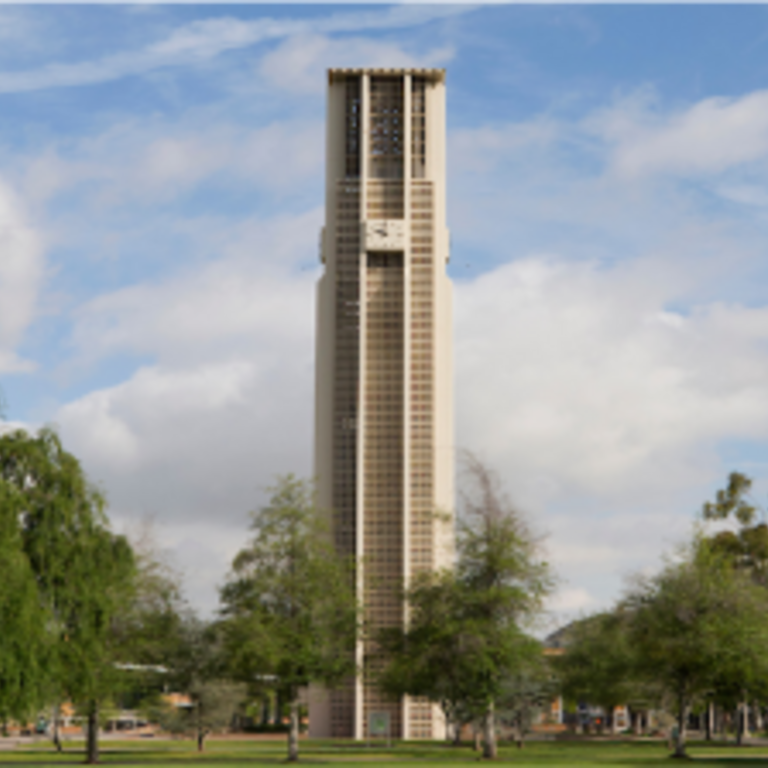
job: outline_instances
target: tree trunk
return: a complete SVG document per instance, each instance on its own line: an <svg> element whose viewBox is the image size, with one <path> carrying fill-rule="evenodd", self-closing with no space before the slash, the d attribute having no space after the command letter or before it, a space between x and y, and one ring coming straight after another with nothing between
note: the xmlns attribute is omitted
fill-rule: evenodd
<svg viewBox="0 0 768 768"><path fill-rule="evenodd" d="M678 697L678 717L677 732L675 740L673 757L678 758L687 758L686 746L687 706L685 694L682 688Z"/></svg>
<svg viewBox="0 0 768 768"><path fill-rule="evenodd" d="M494 715L494 706L491 702L487 708L483 718L483 758L488 759L497 759L497 748Z"/></svg>
<svg viewBox="0 0 768 768"><path fill-rule="evenodd" d="M473 751L480 751L481 733L479 727L475 724L473 727Z"/></svg>
<svg viewBox="0 0 768 768"><path fill-rule="evenodd" d="M743 703L743 738L746 739L750 738L751 734L750 723L750 706L748 701L746 697L746 691L744 694L745 697Z"/></svg>
<svg viewBox="0 0 768 768"><path fill-rule="evenodd" d="M197 732L197 752L204 752L204 742L206 734L204 729L199 728Z"/></svg>
<svg viewBox="0 0 768 768"><path fill-rule="evenodd" d="M705 738L707 741L711 741L713 737L714 725L714 703L710 700L707 705L707 709L705 715Z"/></svg>
<svg viewBox="0 0 768 768"><path fill-rule="evenodd" d="M637 738L642 735L642 710L638 710L633 712L633 727L634 734Z"/></svg>
<svg viewBox="0 0 768 768"><path fill-rule="evenodd" d="M299 754L299 702L295 697L291 700L290 707L290 725L288 737L288 761L294 762L298 760Z"/></svg>
<svg viewBox="0 0 768 768"><path fill-rule="evenodd" d="M759 702L755 701L753 704L753 709L755 720L755 730L761 735L764 729L762 710L761 706Z"/></svg>
<svg viewBox="0 0 768 768"><path fill-rule="evenodd" d="M280 692L275 692L274 699L274 704L273 721L274 725L282 725L283 720L282 715L283 704L282 699Z"/></svg>
<svg viewBox="0 0 768 768"><path fill-rule="evenodd" d="M57 752L62 752L62 743L61 743L59 727L60 721L60 708L58 703L55 703L52 709L52 721L53 727L52 740Z"/></svg>
<svg viewBox="0 0 768 768"><path fill-rule="evenodd" d="M98 724L98 704L95 700L91 700L89 704L87 719L87 729L86 764L97 764L99 761Z"/></svg>
<svg viewBox="0 0 768 768"><path fill-rule="evenodd" d="M748 721L749 715L749 707L747 701L743 700L738 706L737 727L737 736L736 741L738 746L742 746L745 738L749 736L749 725Z"/></svg>
<svg viewBox="0 0 768 768"><path fill-rule="evenodd" d="M448 703L442 700L440 705L444 717L446 728L446 743L452 746L458 746L460 743L460 732L460 726L457 721L453 716L452 709Z"/></svg>

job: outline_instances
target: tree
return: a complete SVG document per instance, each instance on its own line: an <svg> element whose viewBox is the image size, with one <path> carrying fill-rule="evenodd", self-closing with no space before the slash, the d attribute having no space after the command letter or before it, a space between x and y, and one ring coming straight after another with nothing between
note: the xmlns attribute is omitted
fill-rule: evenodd
<svg viewBox="0 0 768 768"><path fill-rule="evenodd" d="M193 614L187 614L182 619L178 638L173 645L175 654L168 658L170 677L177 689L188 692L192 703L192 708L186 713L177 712L177 731L192 732L196 740L198 751L203 751L205 739L209 733L218 731L230 725L237 708L246 699L246 685L226 679L227 671L222 625L215 622L207 623L198 619Z"/></svg>
<svg viewBox="0 0 768 768"><path fill-rule="evenodd" d="M457 562L454 571L423 575L408 593L411 614L408 626L398 639L396 629L382 634L383 645L394 653L382 679L390 690L396 690L399 679L403 693L423 695L441 703L448 713L459 708L482 719L484 736L483 757L496 758L497 748L494 707L510 677L521 673L540 650L523 629L539 611L552 583L549 567L540 557L540 543L502 492L497 477L472 455L465 457L465 481L457 530Z"/></svg>
<svg viewBox="0 0 768 768"><path fill-rule="evenodd" d="M563 694L570 699L600 706L608 713L612 713L616 706L633 702L645 709L654 697L651 685L638 674L634 649L629 633L629 621L631 617L623 605L619 604L614 610L602 612L573 623L564 631L565 653L554 660L554 666L559 676Z"/></svg>
<svg viewBox="0 0 768 768"><path fill-rule="evenodd" d="M518 748L522 748L526 734L529 732L536 716L546 709L552 702L558 691L557 681L540 645L532 642L531 653L528 657L528 663L519 665L517 670L507 675L502 684L502 690L497 703L497 708L500 721L512 728Z"/></svg>
<svg viewBox="0 0 768 768"><path fill-rule="evenodd" d="M497 753L494 714L494 704L501 693L504 679L530 653L522 628L541 610L543 597L552 589L552 579L548 565L540 556L540 542L531 532L524 520L502 492L497 477L475 457L466 455L466 482L461 496L462 514L459 520L457 543L458 556L456 576L464 594L466 620L477 628L475 657L477 661L476 693L485 704L484 729L484 758L495 758Z"/></svg>
<svg viewBox="0 0 768 768"><path fill-rule="evenodd" d="M11 718L23 721L29 717L43 704L46 692L47 668L50 645L47 630L51 616L39 599L35 576L23 547L19 520L24 508L23 497L18 489L0 479L0 572L3 576L0 591L0 711L0 721L5 722Z"/></svg>
<svg viewBox="0 0 768 768"><path fill-rule="evenodd" d="M246 686L240 683L219 679L200 679L194 681L187 689L191 702L191 707L179 707L169 702L166 697L156 693L146 698L140 705L140 709L151 721L156 722L166 731L175 735L192 735L200 753L204 751L205 740L209 734L223 730L231 725L238 709L246 698Z"/></svg>
<svg viewBox="0 0 768 768"><path fill-rule="evenodd" d="M235 683L224 680L199 680L192 685L189 691L193 704L191 715L195 732L198 751L203 751L205 738L208 734L222 729L230 725L237 708L244 700L246 695L246 686L240 683Z"/></svg>
<svg viewBox="0 0 768 768"><path fill-rule="evenodd" d="M635 650L638 670L650 679L656 681L675 700L678 720L674 757L686 757L686 726L688 714L695 697L705 694L719 680L746 687L755 679L768 675L768 615L765 591L755 585L745 573L734 569L728 559L710 547L707 541L696 540L682 561L668 564L656 577L639 581L623 603L631 614L629 638Z"/></svg>
<svg viewBox="0 0 768 768"><path fill-rule="evenodd" d="M129 537L135 561L135 571L129 598L113 625L116 652L123 662L146 666L163 666L170 667L176 664L184 642L185 622L193 614L182 593L181 583L182 577L164 558L155 540L151 524L144 522L136 535Z"/></svg>
<svg viewBox="0 0 768 768"><path fill-rule="evenodd" d="M768 588L768 526L765 521L765 510L755 503L750 494L752 480L742 473L732 472L729 476L727 486L717 492L715 502L706 502L702 509L702 517L705 522L734 521L737 525L736 530L720 530L707 538L710 547L731 562L732 566L747 573L755 583ZM747 729L748 695L765 697L766 687L761 680L750 680L750 688L734 689L734 681L720 679L714 687L711 700L727 707L735 707L737 711L737 742L741 743ZM758 515L763 519L759 522Z"/></svg>
<svg viewBox="0 0 768 768"><path fill-rule="evenodd" d="M132 551L125 537L113 534L108 526L103 495L88 482L76 458L64 450L56 433L46 427L33 436L20 429L0 436L0 481L15 494L22 545L37 587L37 599L49 617L47 624L49 648L46 658L46 676L54 696L68 695L73 701L86 705L88 719L87 762L98 762L98 703L114 685L116 672L110 644L113 621L120 607L124 605L131 589L134 565Z"/></svg>
<svg viewBox="0 0 768 768"><path fill-rule="evenodd" d="M226 679L226 664L223 654L220 626L216 623L200 621L191 611L183 611L170 625L171 636L165 641L151 633L149 647L155 658L160 655L164 671L162 677L164 689L187 692L192 704L189 708L172 705L157 687L149 692L139 703L139 707L152 720L159 723L163 729L173 734L190 734L196 739L198 751L203 751L206 736L230 725L237 708L245 700L245 686ZM160 629L162 624L151 628Z"/></svg>
<svg viewBox="0 0 768 768"><path fill-rule="evenodd" d="M249 684L270 684L290 704L291 724L288 739L288 760L298 760L299 690L315 682L331 687L355 672L354 653L358 627L358 608L354 594L352 567L337 555L324 524L323 513L316 507L312 486L289 475L278 479L268 504L251 515L252 541L235 557L230 578L221 593L223 618L221 628L232 675Z"/></svg>
<svg viewBox="0 0 768 768"><path fill-rule="evenodd" d="M132 592L113 623L112 638L113 653L119 667L123 671L120 697L123 708L135 708L143 699L151 700L154 694L164 690L185 691L191 683L201 654L194 649L203 630L183 596L180 584L182 578L166 560L154 539L152 527L146 523L130 538L136 564Z"/></svg>
<svg viewBox="0 0 768 768"><path fill-rule="evenodd" d="M736 531L722 530L709 537L712 547L730 559L735 567L748 571L755 582L768 587L768 526L764 521L757 522L758 512L764 512L748 498L753 480L743 474L733 471L729 476L726 488L717 491L715 502L706 502L702 509L702 519L707 522L735 520L739 526Z"/></svg>
<svg viewBox="0 0 768 768"><path fill-rule="evenodd" d="M472 652L476 630L463 616L463 594L451 570L437 573L422 573L417 576L406 596L409 607L409 624L406 632L398 626L380 630L378 644L384 663L383 670L377 682L382 691L397 699L405 695L425 697L441 706L448 725L453 728L455 745L459 743L462 727L482 716L484 702L477 695L474 681L475 665Z"/></svg>

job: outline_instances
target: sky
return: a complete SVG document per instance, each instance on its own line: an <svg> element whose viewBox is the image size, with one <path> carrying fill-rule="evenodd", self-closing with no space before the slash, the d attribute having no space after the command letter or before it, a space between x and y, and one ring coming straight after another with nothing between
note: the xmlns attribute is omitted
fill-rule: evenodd
<svg viewBox="0 0 768 768"><path fill-rule="evenodd" d="M315 284L320 274L318 235L323 215L325 69L346 66L434 66L448 69L448 207L455 300L456 448L470 450L496 470L511 498L541 536L560 585L548 604L552 624L607 606L620 595L629 575L659 568L662 555L690 536L701 506L735 469L755 479L754 499L765 504L768 475L768 8L760 6L313 5L0 6L0 382L9 426L53 424L107 498L114 528L130 532L150 521L159 546L183 573L189 600L211 616L231 559L248 540L248 517L279 473L312 473Z"/></svg>

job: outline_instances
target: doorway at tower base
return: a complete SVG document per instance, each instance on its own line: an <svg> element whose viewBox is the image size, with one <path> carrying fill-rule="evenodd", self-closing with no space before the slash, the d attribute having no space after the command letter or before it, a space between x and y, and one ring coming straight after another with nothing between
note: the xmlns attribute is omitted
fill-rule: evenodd
<svg viewBox="0 0 768 768"><path fill-rule="evenodd" d="M359 733L341 734L332 721L332 700L333 692L319 685L310 685L307 694L309 717L308 734L310 738L322 739L337 738L348 738L363 741L372 739L381 741L381 734L369 732L368 724L360 724ZM412 718L406 718L407 725L406 740L413 741L446 740L448 736L448 729L442 709L436 704L429 704L419 701L416 705L423 709L429 707L429 720L420 725L418 722L409 722ZM410 707L406 703L406 710Z"/></svg>

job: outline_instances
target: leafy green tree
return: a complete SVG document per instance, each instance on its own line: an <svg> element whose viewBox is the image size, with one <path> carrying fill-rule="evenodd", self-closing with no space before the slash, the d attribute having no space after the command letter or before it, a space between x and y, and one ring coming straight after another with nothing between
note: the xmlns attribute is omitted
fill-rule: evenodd
<svg viewBox="0 0 768 768"><path fill-rule="evenodd" d="M39 601L50 618L47 625L50 650L46 657L46 672L54 697L67 696L87 709L87 762L98 762L98 702L112 691L116 681L112 641L113 620L130 595L134 570L133 553L126 539L110 532L105 512L104 496L88 482L76 458L64 450L56 433L50 429L41 429L34 437L20 429L0 436L0 481L21 497L18 519L23 549L35 578Z"/></svg>
<svg viewBox="0 0 768 768"><path fill-rule="evenodd" d="M351 565L340 559L333 546L310 485L292 476L278 478L268 504L251 515L252 541L235 558L230 579L221 592L223 619L221 623L226 657L230 660L230 673L247 684L270 684L290 706L291 724L288 739L288 760L298 760L299 708L299 689L316 682L332 688L355 671L354 652L358 628L358 608L354 593Z"/></svg>
<svg viewBox="0 0 768 768"><path fill-rule="evenodd" d="M646 709L650 700L655 698L651 685L638 674L634 649L629 631L629 621L631 617L623 605L619 604L615 609L596 614L576 622L567 628L565 636L565 653L554 660L553 664L559 676L562 692L568 699L585 702L602 707L607 713L611 713L616 706L633 702L640 708Z"/></svg>
<svg viewBox="0 0 768 768"><path fill-rule="evenodd" d="M87 718L86 758L88 763L99 762L99 708L102 701L111 699L121 682L112 641L111 625L127 598L133 571L132 553L125 537L114 535L106 529L97 528L90 532L90 541L80 543L76 550L77 565L72 569L76 575L74 580L84 586L87 581L100 580L99 584L77 596L70 594L59 600L60 631L65 632L59 643L60 675L64 691L85 710Z"/></svg>
<svg viewBox="0 0 768 768"><path fill-rule="evenodd" d="M3 576L0 591L0 701L0 721L5 722L9 719L26 720L44 703L47 686L47 663L51 648L47 631L51 617L39 598L35 576L23 547L19 519L24 510L23 495L16 488L0 479L0 572Z"/></svg>
<svg viewBox="0 0 768 768"><path fill-rule="evenodd" d="M231 725L234 716L239 706L244 702L247 691L245 684L218 679L220 680L200 680L194 682L189 691L193 704L191 714L198 750L203 751L205 738L209 733L219 731Z"/></svg>
<svg viewBox="0 0 768 768"><path fill-rule="evenodd" d="M734 569L728 559L712 549L706 541L698 540L683 560L670 564L657 576L639 582L624 602L631 614L629 639L635 650L638 670L648 678L657 682L675 701L678 721L674 756L686 757L686 724L691 705L697 696L702 696L721 679L746 688L752 680L768 676L768 608L765 591L754 584L745 572Z"/></svg>
<svg viewBox="0 0 768 768"><path fill-rule="evenodd" d="M144 700L151 701L154 694L164 690L186 691L201 666L201 648L207 647L209 640L201 638L206 626L197 620L182 594L181 577L165 559L154 540L151 528L146 524L130 539L136 565L133 586L129 597L113 623L113 654L123 672L120 699L123 708L136 708Z"/></svg>
<svg viewBox="0 0 768 768"><path fill-rule="evenodd" d="M397 627L383 629L378 635L378 644L385 663L377 685L395 699L407 695L425 697L439 704L444 712L447 724L453 728L454 742L458 744L463 726L480 718L484 711L484 701L477 695L474 681L475 663L472 651L479 628L466 621L463 611L463 593L452 571L437 573L422 573L417 576L407 594L410 617L407 631Z"/></svg>
<svg viewBox="0 0 768 768"><path fill-rule="evenodd" d="M139 708L151 722L157 723L166 731L174 735L191 735L195 740L198 752L203 752L206 738L209 734L222 731L231 726L237 711L246 699L247 687L243 684L221 679L204 679L200 678L193 681L187 690L192 705L188 707L175 706L163 696L156 692L146 698L141 704Z"/></svg>
<svg viewBox="0 0 768 768"><path fill-rule="evenodd" d="M409 624L399 640L393 630L382 634L382 642L387 649L394 652L383 680L390 691L397 690L398 680L404 693L423 695L441 703L447 712L462 710L482 720L484 739L483 756L489 758L497 757L497 744L494 708L510 676L520 674L540 649L523 630L541 609L543 598L553 586L548 564L541 559L539 542L502 492L497 477L472 455L466 455L465 476L457 534L457 564L452 572L425 575L415 582L408 596L411 612ZM414 675L408 683L409 669Z"/></svg>
<svg viewBox="0 0 768 768"><path fill-rule="evenodd" d="M156 662L161 658L164 672L161 676L164 689L188 693L192 700L192 708L188 710L168 704L157 687L148 691L138 706L154 721L173 734L195 734L199 751L203 750L206 735L229 725L236 708L245 698L244 687L226 679L227 669L223 651L221 626L217 623L201 621L190 611L183 611L175 616L172 622L160 621L157 627L152 621L152 630L167 627L171 636L164 640L150 632L150 643L148 647ZM166 614L164 609L159 612L161 618ZM229 692L238 700L232 701ZM228 706L228 714L222 714Z"/></svg>
<svg viewBox="0 0 768 768"><path fill-rule="evenodd" d="M765 511L750 496L752 480L742 473L732 472L729 476L727 486L717 492L715 502L708 502L703 505L702 517L705 522L736 522L736 530L721 530L708 537L709 545L732 563L734 567L748 573L754 582L768 588L768 526L765 521ZM733 708L737 709L737 742L742 743L747 725L746 713L748 696L755 696L764 701L768 692L760 680L749 680L749 688L735 689L734 681L721 678L713 688L711 700L726 709Z"/></svg>
<svg viewBox="0 0 768 768"><path fill-rule="evenodd" d="M757 584L768 586L768 525L763 521L758 521L758 513L765 513L750 499L751 479L745 475L737 472L732 472L729 476L726 488L717 491L715 502L706 502L702 509L702 517L705 522L734 520L738 525L737 531L722 530L709 537L713 548L732 560L734 566L748 571Z"/></svg>
<svg viewBox="0 0 768 768"><path fill-rule="evenodd" d="M549 567L540 554L540 541L532 534L525 521L501 490L498 478L475 457L468 455L465 460L465 483L461 498L461 515L458 526L456 578L463 592L465 618L468 624L475 627L476 695L485 703L483 757L496 758L497 752L494 706L502 691L505 678L530 656L530 648L523 629L541 610L543 599L551 589L553 583Z"/></svg>
<svg viewBox="0 0 768 768"><path fill-rule="evenodd" d="M530 731L536 717L550 706L558 692L558 682L540 644L531 640L531 651L527 656L527 663L518 665L518 669L505 676L497 705L499 720L504 724L512 728L518 748L522 748L526 734Z"/></svg>
<svg viewBox="0 0 768 768"><path fill-rule="evenodd" d="M185 622L193 614L183 595L181 585L182 577L163 557L154 539L152 529L148 524L144 524L137 535L130 538L135 561L135 572L129 598L113 625L116 651L124 662L148 666L170 666L178 660L186 631Z"/></svg>

